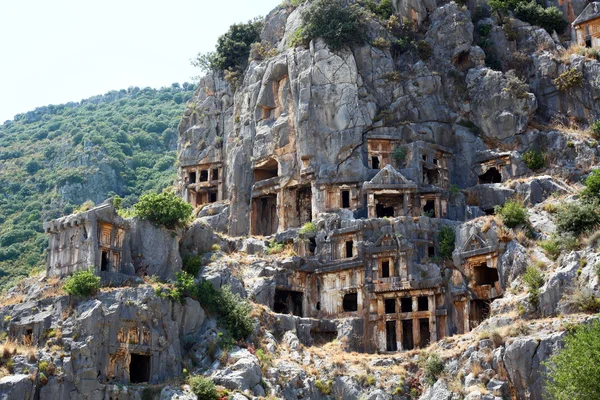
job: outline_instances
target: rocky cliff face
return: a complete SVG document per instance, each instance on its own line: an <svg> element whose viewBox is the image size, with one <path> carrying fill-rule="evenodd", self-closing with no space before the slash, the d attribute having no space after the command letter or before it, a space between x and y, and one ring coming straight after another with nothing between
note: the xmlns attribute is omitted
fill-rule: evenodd
<svg viewBox="0 0 600 400"><path fill-rule="evenodd" d="M386 20L368 13L364 43L334 51L319 37L300 47L291 45L310 1L296 7L284 3L267 16L261 36L263 46L273 49L265 59L251 61L235 88L216 72L203 77L179 124L179 193L196 208L196 220L182 232L170 232L143 221L132 221L123 251L138 276L118 276L94 298L83 302L59 295L60 281L49 278L32 279L12 290L1 309L2 327L17 348L8 375L0 380L0 392L6 398L119 398L196 398L182 378L185 374L206 375L235 399L269 397L292 399L545 399L545 360L561 349L567 328L596 319L585 313L573 294L580 291L594 298L599 296L596 235L559 243L555 215L560 206L577 201L582 181L598 163L599 149L586 127L600 116L599 62L568 47L568 33L561 37L513 18L485 15L486 2L466 6L431 0L391 1L395 17ZM202 263L195 282L208 282L217 290L227 287L253 304L254 331L244 342L230 343L216 315L188 296L182 304L166 297L161 280L172 280L190 258ZM511 223L495 212L511 199L523 204L528 213L526 223ZM529 291L523 276L529 265L540 269L541 287ZM559 88L556 80L569 70L581 78L567 88ZM442 371L433 374L427 364L436 355ZM398 46L398 39L411 39L409 47ZM30 347L16 346L24 338Z"/></svg>

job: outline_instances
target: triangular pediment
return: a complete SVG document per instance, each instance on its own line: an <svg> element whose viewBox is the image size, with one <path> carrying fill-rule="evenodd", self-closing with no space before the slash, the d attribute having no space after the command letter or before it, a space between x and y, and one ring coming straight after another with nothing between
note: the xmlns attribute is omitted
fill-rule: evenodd
<svg viewBox="0 0 600 400"><path fill-rule="evenodd" d="M474 233L469 237L463 248L463 252L467 252L481 249L487 247L487 242L478 235Z"/></svg>
<svg viewBox="0 0 600 400"><path fill-rule="evenodd" d="M369 181L369 184L374 185L409 185L414 183L399 172L390 165L387 165L377 173L374 178Z"/></svg>

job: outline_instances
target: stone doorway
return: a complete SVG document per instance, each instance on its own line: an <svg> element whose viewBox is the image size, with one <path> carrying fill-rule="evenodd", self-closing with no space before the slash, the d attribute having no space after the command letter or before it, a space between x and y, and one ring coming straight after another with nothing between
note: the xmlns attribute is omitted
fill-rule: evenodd
<svg viewBox="0 0 600 400"><path fill-rule="evenodd" d="M129 368L130 374L130 383L139 383L150 382L151 368L151 356L139 354L131 353L131 360Z"/></svg>
<svg viewBox="0 0 600 400"><path fill-rule="evenodd" d="M303 315L302 308L303 310L303 293L298 291L282 290L276 288L274 299L273 310L275 313L288 314L292 314L296 316L302 317Z"/></svg>
<svg viewBox="0 0 600 400"><path fill-rule="evenodd" d="M278 227L277 204L277 195L267 195L256 198L253 200L252 215L252 234L255 235L269 236L277 232Z"/></svg>
<svg viewBox="0 0 600 400"><path fill-rule="evenodd" d="M397 321L393 320L395 321L386 321L386 350L389 351L397 351L397 344L396 329Z"/></svg>
<svg viewBox="0 0 600 400"><path fill-rule="evenodd" d="M402 345L404 350L410 350L414 349L413 328L413 320L402 320Z"/></svg>
<svg viewBox="0 0 600 400"><path fill-rule="evenodd" d="M482 322L490 316L490 306L491 300L473 299L470 303L470 311L469 315L470 327L471 330L478 326Z"/></svg>
<svg viewBox="0 0 600 400"><path fill-rule="evenodd" d="M101 256L101 271L108 271L109 269L109 258L108 251L103 250Z"/></svg>
<svg viewBox="0 0 600 400"><path fill-rule="evenodd" d="M490 167L484 174L480 175L479 176L479 184L484 184L501 183L502 181L502 177L500 172L494 167Z"/></svg>
<svg viewBox="0 0 600 400"><path fill-rule="evenodd" d="M420 342L419 344L420 348L422 348L427 347L430 341L430 337L429 320L428 318L420 318L419 321Z"/></svg>

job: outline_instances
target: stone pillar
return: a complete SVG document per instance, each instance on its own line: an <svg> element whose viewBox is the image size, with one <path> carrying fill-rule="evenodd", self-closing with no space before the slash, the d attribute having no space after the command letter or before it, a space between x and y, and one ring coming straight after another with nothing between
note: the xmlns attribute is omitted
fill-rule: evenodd
<svg viewBox="0 0 600 400"><path fill-rule="evenodd" d="M430 341L432 343L437 341L437 336L436 315L436 308L435 295L429 295L428 298L428 306L430 313L429 319Z"/></svg>
<svg viewBox="0 0 600 400"><path fill-rule="evenodd" d="M376 218L376 210L375 197L374 193L370 192L367 196L368 212L368 217L371 218Z"/></svg>
<svg viewBox="0 0 600 400"><path fill-rule="evenodd" d="M409 202L409 197L408 193L404 193L403 196L403 212L404 216L409 216L409 208L408 210Z"/></svg>
<svg viewBox="0 0 600 400"><path fill-rule="evenodd" d="M420 343L420 333L419 318L415 317L412 318L413 324L413 340L414 346L415 348L419 347ZM414 314L415 316L418 311L418 298L413 296L412 299L412 306L413 316Z"/></svg>

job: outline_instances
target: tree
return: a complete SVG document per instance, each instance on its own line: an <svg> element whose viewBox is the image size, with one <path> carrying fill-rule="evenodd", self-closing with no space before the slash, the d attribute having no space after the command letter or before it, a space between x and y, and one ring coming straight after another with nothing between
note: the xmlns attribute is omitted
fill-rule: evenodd
<svg viewBox="0 0 600 400"><path fill-rule="evenodd" d="M600 393L600 349L600 321L594 321L587 324L577 326L573 332L565 337L564 348L550 358L545 364L547 369L545 390L551 398L557 400L600 399Z"/></svg>
<svg viewBox="0 0 600 400"><path fill-rule="evenodd" d="M354 6L344 6L340 0L315 0L302 14L303 23L300 34L304 42L307 42L319 37L324 39L328 46L334 51L339 50L345 46L349 46L363 42L365 35L364 19L360 7Z"/></svg>
<svg viewBox="0 0 600 400"><path fill-rule="evenodd" d="M585 181L585 188L581 193L583 197L590 199L600 199L600 170L596 169L591 172Z"/></svg>
<svg viewBox="0 0 600 400"><path fill-rule="evenodd" d="M163 225L170 229L184 226L191 218L193 207L171 192L164 192L159 194L153 193L149 193L141 196L139 202L134 205L134 215L142 219L146 219L157 224Z"/></svg>

